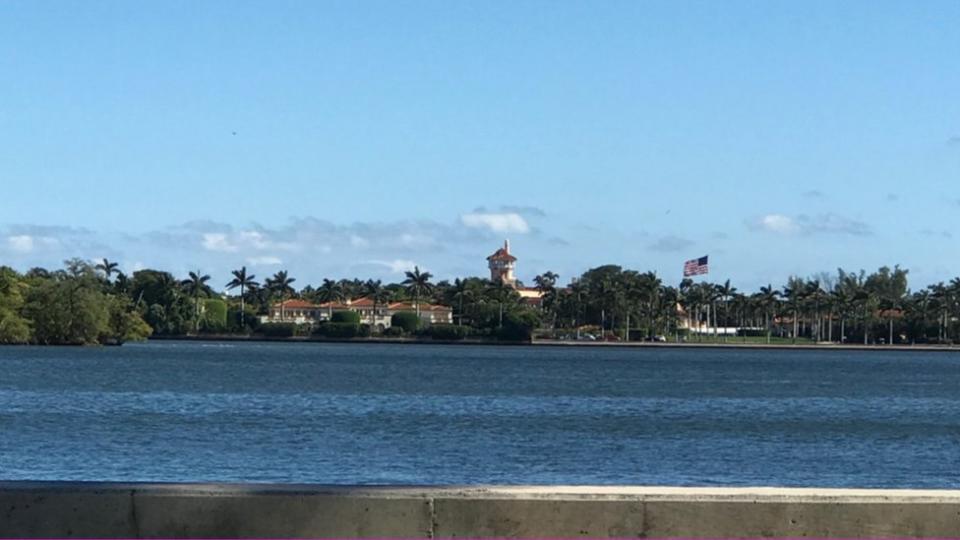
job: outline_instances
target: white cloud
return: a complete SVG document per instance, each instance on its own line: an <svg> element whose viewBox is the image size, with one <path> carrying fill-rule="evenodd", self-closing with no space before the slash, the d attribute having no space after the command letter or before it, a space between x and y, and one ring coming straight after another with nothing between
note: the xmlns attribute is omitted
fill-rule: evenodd
<svg viewBox="0 0 960 540"><path fill-rule="evenodd" d="M461 223L468 227L486 229L496 233L516 233L525 234L530 231L529 223L518 213L483 213L475 212L465 214L461 216Z"/></svg>
<svg viewBox="0 0 960 540"><path fill-rule="evenodd" d="M858 220L849 218L833 213L824 213L812 216L803 214L798 215L794 218L779 214L769 214L747 224L751 229L780 234L818 235L823 234L837 235L868 236L873 234L871 227L866 223Z"/></svg>
<svg viewBox="0 0 960 540"><path fill-rule="evenodd" d="M280 258L273 256L259 256L257 257L251 257L246 259L246 262L251 265L258 266L263 266L280 265L284 262Z"/></svg>
<svg viewBox="0 0 960 540"><path fill-rule="evenodd" d="M235 252L238 250L237 246L229 241L227 235L223 233L205 233L202 235L203 239L203 247L209 251L226 252Z"/></svg>
<svg viewBox="0 0 960 540"><path fill-rule="evenodd" d="M412 271L416 265L414 261L402 259L395 259L391 261L386 261L376 260L368 261L368 263L388 267L391 273L401 274L407 271Z"/></svg>
<svg viewBox="0 0 960 540"><path fill-rule="evenodd" d="M14 251L23 253L27 253L32 251L34 247L34 240L32 236L28 235L14 235L7 238L8 247Z"/></svg>
<svg viewBox="0 0 960 540"><path fill-rule="evenodd" d="M756 228L776 233L791 233L796 232L798 228L794 220L787 216L779 214L768 214L760 218L755 224Z"/></svg>
<svg viewBox="0 0 960 540"><path fill-rule="evenodd" d="M242 242L259 249L269 248L269 243L261 232L257 231L241 231L239 234L239 240Z"/></svg>

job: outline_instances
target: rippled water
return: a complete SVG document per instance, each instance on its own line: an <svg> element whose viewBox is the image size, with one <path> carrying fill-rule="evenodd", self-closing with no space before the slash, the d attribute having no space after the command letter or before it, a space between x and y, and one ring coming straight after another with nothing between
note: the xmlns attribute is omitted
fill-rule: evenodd
<svg viewBox="0 0 960 540"><path fill-rule="evenodd" d="M573 348L247 343L236 344L157 342L109 349L0 347L0 479L67 480L304 482L350 484L617 484L911 487L960 487L960 353Z"/></svg>

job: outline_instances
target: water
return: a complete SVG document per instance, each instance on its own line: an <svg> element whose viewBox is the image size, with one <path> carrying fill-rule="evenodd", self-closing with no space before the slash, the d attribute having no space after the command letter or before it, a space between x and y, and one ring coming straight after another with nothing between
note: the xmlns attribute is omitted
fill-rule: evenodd
<svg viewBox="0 0 960 540"><path fill-rule="evenodd" d="M895 352L568 348L246 343L233 344L160 342L111 348L42 348L0 347L0 479L61 480L298 482L344 484L622 484L960 488L960 354Z"/></svg>

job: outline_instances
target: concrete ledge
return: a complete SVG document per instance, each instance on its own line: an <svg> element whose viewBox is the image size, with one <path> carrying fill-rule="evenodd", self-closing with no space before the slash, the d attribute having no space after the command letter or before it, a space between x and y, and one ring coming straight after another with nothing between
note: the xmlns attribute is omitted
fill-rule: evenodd
<svg viewBox="0 0 960 540"><path fill-rule="evenodd" d="M854 490L832 489L618 487L603 486L479 487L351 487L304 485L226 484L152 484L0 482L0 537L390 537L423 538L440 537L802 537L960 537L960 490Z"/></svg>

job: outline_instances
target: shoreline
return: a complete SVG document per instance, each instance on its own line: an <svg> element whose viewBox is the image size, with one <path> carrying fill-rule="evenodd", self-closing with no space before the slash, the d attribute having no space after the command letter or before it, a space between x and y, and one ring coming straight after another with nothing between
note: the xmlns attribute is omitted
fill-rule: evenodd
<svg viewBox="0 0 960 540"><path fill-rule="evenodd" d="M184 336L151 336L147 341L229 342L321 343L371 344L392 345L448 345L481 346L544 347L561 347L667 349L739 349L786 350L873 351L877 352L890 351L902 352L906 351L925 352L954 353L960 352L960 345L874 345L829 343L815 344L718 343L622 342L540 340L529 342L511 342L487 340L447 340L396 338L364 338L338 339L307 337L283 337L220 335L188 335Z"/></svg>

